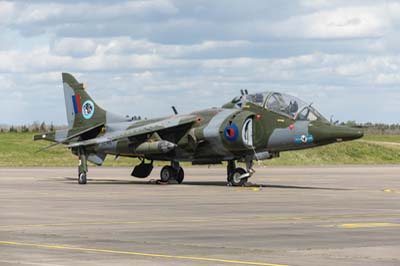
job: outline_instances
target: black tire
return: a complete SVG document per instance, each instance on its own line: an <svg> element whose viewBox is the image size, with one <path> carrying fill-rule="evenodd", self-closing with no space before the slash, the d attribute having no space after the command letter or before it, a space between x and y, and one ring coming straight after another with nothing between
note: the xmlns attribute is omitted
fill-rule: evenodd
<svg viewBox="0 0 400 266"><path fill-rule="evenodd" d="M82 185L85 184L87 184L87 177L85 173L81 173L78 178L78 183Z"/></svg>
<svg viewBox="0 0 400 266"><path fill-rule="evenodd" d="M246 173L246 171L242 168L235 168L233 172L228 176L228 182L233 186L243 186L246 182L247 184L248 179L247 177L245 178L239 178L240 176Z"/></svg>
<svg viewBox="0 0 400 266"><path fill-rule="evenodd" d="M184 178L184 171L182 167L180 167L177 174L175 178L178 183L181 184L183 182Z"/></svg>
<svg viewBox="0 0 400 266"><path fill-rule="evenodd" d="M165 166L161 169L160 174L160 178L162 182L167 182L171 180L172 179L174 179L175 173L174 169L170 166Z"/></svg>

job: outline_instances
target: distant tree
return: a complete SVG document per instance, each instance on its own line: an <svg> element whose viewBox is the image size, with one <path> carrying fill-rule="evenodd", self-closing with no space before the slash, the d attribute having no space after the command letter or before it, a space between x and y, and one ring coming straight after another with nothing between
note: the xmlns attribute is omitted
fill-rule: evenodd
<svg viewBox="0 0 400 266"><path fill-rule="evenodd" d="M53 132L55 129L52 121L50 125L49 131Z"/></svg>
<svg viewBox="0 0 400 266"><path fill-rule="evenodd" d="M25 125L24 124L21 128L21 132L26 133L24 132L29 132L29 127Z"/></svg>
<svg viewBox="0 0 400 266"><path fill-rule="evenodd" d="M12 124L10 128L9 127L9 132L17 132L17 130Z"/></svg>
<svg viewBox="0 0 400 266"><path fill-rule="evenodd" d="M47 130L47 127L44 121L40 124L40 129L39 127L40 132L43 132Z"/></svg>
<svg viewBox="0 0 400 266"><path fill-rule="evenodd" d="M37 121L33 122L33 123L31 127L31 131L34 132L39 132L39 130L40 126L38 121Z"/></svg>
<svg viewBox="0 0 400 266"><path fill-rule="evenodd" d="M352 120L350 121L348 121L344 124L347 126L353 127L357 125L356 121Z"/></svg>

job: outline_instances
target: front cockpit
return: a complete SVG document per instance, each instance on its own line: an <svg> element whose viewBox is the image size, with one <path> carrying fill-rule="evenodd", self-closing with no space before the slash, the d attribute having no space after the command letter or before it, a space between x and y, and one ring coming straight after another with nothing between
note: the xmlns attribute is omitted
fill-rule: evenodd
<svg viewBox="0 0 400 266"><path fill-rule="evenodd" d="M288 117L295 120L312 121L319 120L323 122L328 122L312 105L307 103L296 97L287 94L276 92L264 92L262 93L248 94L237 97L230 102L236 106L236 107L241 108L246 105L247 102L249 102L264 108L268 110Z"/></svg>

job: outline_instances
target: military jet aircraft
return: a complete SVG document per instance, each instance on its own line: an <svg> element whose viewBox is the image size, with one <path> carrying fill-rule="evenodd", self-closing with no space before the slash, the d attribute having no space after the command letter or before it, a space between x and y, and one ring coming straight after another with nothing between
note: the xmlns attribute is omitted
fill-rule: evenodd
<svg viewBox="0 0 400 266"><path fill-rule="evenodd" d="M79 168L78 180L79 184L87 184L88 161L101 166L107 155L134 157L140 158L141 163L135 166L131 175L140 178L149 177L153 168L153 161L166 161L171 163L161 168L160 177L163 182L174 181L180 184L184 178L184 172L179 162L192 162L192 164L219 164L227 161L227 181L234 186L242 186L254 174L253 165L254 160L264 160L279 157L280 152L310 148L337 142L352 140L363 137L363 132L357 129L334 125L329 122L311 105L295 97L277 92L267 92L248 94L247 90L221 107L196 111L189 114L177 114L161 118L138 120L113 114L101 108L88 94L83 83L79 83L72 75L63 72L62 77L68 124L68 129L35 135L34 140L46 140L54 142L50 147L59 144L63 144L79 157ZM245 162L245 169L236 166L236 161Z"/></svg>

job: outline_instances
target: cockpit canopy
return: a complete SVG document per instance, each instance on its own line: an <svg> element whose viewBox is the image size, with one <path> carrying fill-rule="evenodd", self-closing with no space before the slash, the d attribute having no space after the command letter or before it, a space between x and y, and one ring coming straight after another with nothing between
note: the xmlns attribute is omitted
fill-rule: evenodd
<svg viewBox="0 0 400 266"><path fill-rule="evenodd" d="M326 122L327 121L315 108L298 98L293 96L282 93L276 92L265 92L263 93L259 93L243 95L240 99L233 100L232 102L250 102L257 105L274 112L290 117L291 119L300 120L311 121L320 120Z"/></svg>

